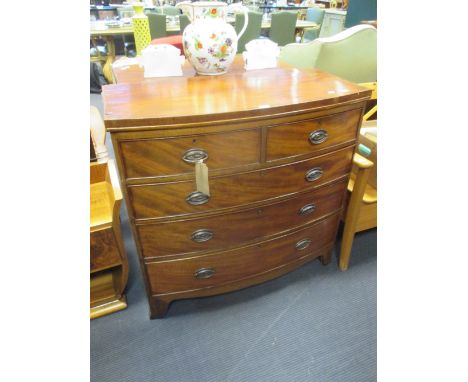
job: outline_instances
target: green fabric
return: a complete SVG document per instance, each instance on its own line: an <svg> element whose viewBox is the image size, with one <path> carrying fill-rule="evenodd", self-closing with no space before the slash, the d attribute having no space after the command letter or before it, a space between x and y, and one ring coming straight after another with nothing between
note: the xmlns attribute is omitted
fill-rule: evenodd
<svg viewBox="0 0 468 382"><path fill-rule="evenodd" d="M183 14L179 16L180 30L180 34L182 34L185 28L190 24L190 20L188 16Z"/></svg>
<svg viewBox="0 0 468 382"><path fill-rule="evenodd" d="M261 33L262 15L261 13L253 12L248 12L248 24L246 29L244 33L241 37L238 42L237 53L241 53L245 51L245 45L252 40L259 38ZM235 25L235 30L237 34L241 31L244 25L244 21L245 19L244 14L236 14Z"/></svg>
<svg viewBox="0 0 468 382"><path fill-rule="evenodd" d="M310 42L312 43L305 43L299 44L295 43L284 46L281 50L279 59L295 67L300 69L315 68L316 62L321 49L321 43Z"/></svg>
<svg viewBox="0 0 468 382"><path fill-rule="evenodd" d="M353 82L370 82L377 81L377 34L375 28L362 30L351 37L342 41L322 44L321 52L316 62L316 67L337 75Z"/></svg>
<svg viewBox="0 0 468 382"><path fill-rule="evenodd" d="M303 39L306 41L311 41L319 37L321 28L323 23L325 12L323 9L316 7L312 7L307 10L306 19L307 21L311 21L316 23L319 24L319 28L311 29L305 31L304 34Z"/></svg>
<svg viewBox="0 0 468 382"><path fill-rule="evenodd" d="M290 12L282 11L273 13L271 17L271 25L269 34L269 38L280 46L295 42L295 29L297 18L297 12Z"/></svg>
<svg viewBox="0 0 468 382"><path fill-rule="evenodd" d="M365 20L377 20L377 0L349 0L345 22L345 29L359 24Z"/></svg>
<svg viewBox="0 0 468 382"><path fill-rule="evenodd" d="M372 82L377 81L377 31L374 27L359 25L333 36L334 40L339 39L340 35L350 35L344 39L329 42L318 39L309 43L301 44L292 44L284 47L281 51L279 59L298 68L316 68L336 75L347 80L358 83L365 82Z"/></svg>
<svg viewBox="0 0 468 382"><path fill-rule="evenodd" d="M166 15L159 14L153 13L148 13L147 16L148 18L150 31L151 39L159 38L160 37L164 37L167 35L166 30Z"/></svg>

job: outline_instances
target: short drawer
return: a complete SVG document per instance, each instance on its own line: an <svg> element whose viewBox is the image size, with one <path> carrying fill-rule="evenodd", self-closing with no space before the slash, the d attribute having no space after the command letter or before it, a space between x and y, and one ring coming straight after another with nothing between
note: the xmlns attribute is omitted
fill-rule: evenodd
<svg viewBox="0 0 468 382"><path fill-rule="evenodd" d="M196 193L195 181L170 182L154 184L128 186L128 193L134 213L135 219L156 218L201 213L258 202L272 201L276 198L294 194L300 191L314 188L349 174L354 147L350 147L325 155L293 163L260 170L228 175L210 177L210 198Z"/></svg>
<svg viewBox="0 0 468 382"><path fill-rule="evenodd" d="M99 231L91 232L90 237L90 271L93 272L121 264L122 262L118 246L112 227Z"/></svg>
<svg viewBox="0 0 468 382"><path fill-rule="evenodd" d="M138 178L185 174L194 172L194 162L203 158L211 170L228 169L258 163L260 159L261 133L259 129L238 131L173 137L126 140L119 141L119 146L126 178Z"/></svg>
<svg viewBox="0 0 468 382"><path fill-rule="evenodd" d="M361 109L356 109L324 117L287 124L283 125L273 126L268 129L266 155L267 161L271 161L306 154L317 152L331 146L356 140L358 127L361 115Z"/></svg>
<svg viewBox="0 0 468 382"><path fill-rule="evenodd" d="M232 282L257 275L309 255L330 243L334 240L339 219L339 214L333 216L294 233L271 240L237 249L209 255L147 263L146 267L151 290L153 294L173 293L210 287Z"/></svg>
<svg viewBox="0 0 468 382"><path fill-rule="evenodd" d="M281 233L311 222L340 209L346 189L347 181L345 180L318 189L295 198L261 207L207 217L181 220L164 223L136 225L144 257L152 257L204 252L227 249L231 247L240 246L250 241L259 240L263 237Z"/></svg>

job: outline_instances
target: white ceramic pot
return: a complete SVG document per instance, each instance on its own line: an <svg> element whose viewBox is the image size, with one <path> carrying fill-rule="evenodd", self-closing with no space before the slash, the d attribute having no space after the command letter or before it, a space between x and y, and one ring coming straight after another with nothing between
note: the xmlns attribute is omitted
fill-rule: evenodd
<svg viewBox="0 0 468 382"><path fill-rule="evenodd" d="M245 23L238 36L233 27L226 22L227 12L228 8L226 3L207 1L203 2L197 2L186 5L192 9L189 15L191 22L185 29L183 35L183 40L184 52L186 57L198 73L204 75L218 75L226 73L233 61L237 50L237 45L238 39L244 32L248 23L248 9L238 4L232 4L229 8L242 10L245 15Z"/></svg>

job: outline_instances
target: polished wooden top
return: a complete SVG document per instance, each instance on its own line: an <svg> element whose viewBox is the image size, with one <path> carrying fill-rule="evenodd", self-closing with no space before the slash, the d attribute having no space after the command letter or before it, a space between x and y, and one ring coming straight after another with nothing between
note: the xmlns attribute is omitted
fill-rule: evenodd
<svg viewBox="0 0 468 382"><path fill-rule="evenodd" d="M227 74L216 76L197 76L193 70L186 69L183 77L172 77L143 79L143 69L136 66L132 67L133 74L126 77L131 82L122 82L123 77L116 72L117 84L103 86L104 117L106 128L112 130L120 128L186 123L195 123L246 118L291 112L341 104L369 98L371 91L327 73L314 69L300 70L281 63L277 68L247 71L243 67L242 56L238 55Z"/></svg>

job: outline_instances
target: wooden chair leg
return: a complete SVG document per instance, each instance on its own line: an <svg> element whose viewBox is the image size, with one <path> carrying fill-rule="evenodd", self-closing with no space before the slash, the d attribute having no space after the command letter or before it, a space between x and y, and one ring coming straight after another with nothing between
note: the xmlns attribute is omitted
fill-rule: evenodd
<svg viewBox="0 0 468 382"><path fill-rule="evenodd" d="M348 268L352 246L354 238L356 225L358 218L364 192L369 175L369 168L359 168L356 177L350 199L348 205L345 221L340 254L339 265L340 271L346 271Z"/></svg>

